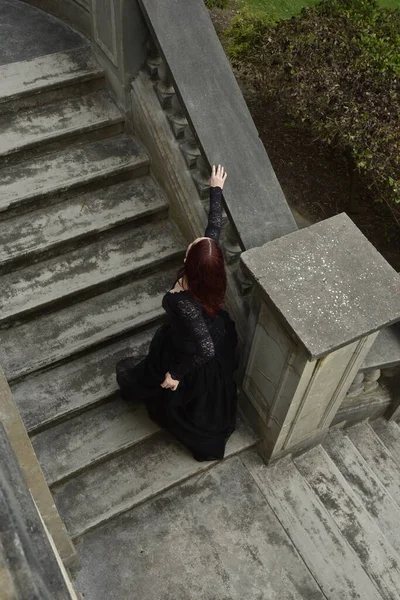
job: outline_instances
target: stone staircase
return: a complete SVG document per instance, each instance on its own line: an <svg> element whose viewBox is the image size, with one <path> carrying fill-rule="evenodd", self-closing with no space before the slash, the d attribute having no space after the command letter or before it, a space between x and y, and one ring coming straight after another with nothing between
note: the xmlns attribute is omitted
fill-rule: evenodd
<svg viewBox="0 0 400 600"><path fill-rule="evenodd" d="M124 356L144 354L163 314L160 300L171 284L185 251L186 242L169 218L167 198L151 175L149 155L138 139L124 134L124 120L105 90L104 75L92 57L89 46L0 67L0 361L61 514L73 538L212 465L195 462L184 449L149 420L143 406L124 403L116 396L115 363ZM228 447L228 456L254 445L255 437L242 421Z"/></svg>
<svg viewBox="0 0 400 600"><path fill-rule="evenodd" d="M254 452L245 453L243 457L245 464L255 479L268 503L321 589L326 599L394 600L400 597L400 425L379 419L371 423L365 422L346 429L332 429L323 445L295 458L288 457L269 467L263 464Z"/></svg>

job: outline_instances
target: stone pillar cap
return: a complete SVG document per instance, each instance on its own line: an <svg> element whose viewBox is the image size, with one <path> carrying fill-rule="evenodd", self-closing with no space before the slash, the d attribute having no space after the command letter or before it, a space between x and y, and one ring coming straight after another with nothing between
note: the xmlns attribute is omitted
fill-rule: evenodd
<svg viewBox="0 0 400 600"><path fill-rule="evenodd" d="M400 320L400 276L374 247L345 213L341 214L274 240L261 247L248 250L241 255L242 265L250 277L255 280L265 301L276 308L291 331L304 347L312 360L323 357L335 350Z"/></svg>

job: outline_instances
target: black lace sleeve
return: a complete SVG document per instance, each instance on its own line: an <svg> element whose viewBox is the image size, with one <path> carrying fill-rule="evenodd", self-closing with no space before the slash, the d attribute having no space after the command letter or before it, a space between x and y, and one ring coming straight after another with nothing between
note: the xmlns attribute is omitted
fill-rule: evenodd
<svg viewBox="0 0 400 600"><path fill-rule="evenodd" d="M201 306L189 298L183 297L178 300L175 308L175 312L185 325L193 340L195 342L196 350L195 354L188 355L178 364L173 364L169 371L173 379L179 380L183 378L185 374L211 359L215 356L214 344L203 316Z"/></svg>
<svg viewBox="0 0 400 600"><path fill-rule="evenodd" d="M205 231L205 237L209 237L218 242L221 233L222 223L222 189L219 187L210 187L210 206L207 227Z"/></svg>

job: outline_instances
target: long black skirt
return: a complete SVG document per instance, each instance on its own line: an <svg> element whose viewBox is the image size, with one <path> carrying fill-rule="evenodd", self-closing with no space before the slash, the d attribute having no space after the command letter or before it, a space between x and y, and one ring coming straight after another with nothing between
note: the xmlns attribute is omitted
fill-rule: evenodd
<svg viewBox="0 0 400 600"><path fill-rule="evenodd" d="M216 318L222 320L218 328L225 333L214 341L215 354L213 358L187 374L181 381L176 391L160 388L171 363L171 357L175 357L177 351L172 339L170 326L166 324L159 328L152 339L148 355L135 366L131 366L133 359L120 361L117 366L117 381L120 387L122 397L129 401L145 401L150 418L173 435L188 449L198 461L216 460L224 458L225 444L235 428L237 407L237 396L234 375L236 364L237 337L234 324L226 311L221 311Z"/></svg>

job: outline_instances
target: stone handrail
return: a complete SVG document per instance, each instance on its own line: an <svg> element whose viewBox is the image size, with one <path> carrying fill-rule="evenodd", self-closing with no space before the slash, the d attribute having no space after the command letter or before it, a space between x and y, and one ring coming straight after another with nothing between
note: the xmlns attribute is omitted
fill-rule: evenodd
<svg viewBox="0 0 400 600"><path fill-rule="evenodd" d="M172 2L160 2L156 0L139 0L149 29L167 67L162 85L165 99L176 94L180 102L180 107L190 125L203 162L194 155L200 177L208 178L211 163L224 163L229 175L224 194L226 210L238 236L239 243L242 249L249 249L296 230L296 224L262 143L229 63L216 34L210 18L202 0L179 0Z"/></svg>
<svg viewBox="0 0 400 600"><path fill-rule="evenodd" d="M52 537L64 564L68 567L75 567L78 563L76 550L56 508L53 498L42 471L23 421L15 402L3 371L0 366L0 423L4 428L25 480L27 486L37 506L46 527Z"/></svg>
<svg viewBox="0 0 400 600"><path fill-rule="evenodd" d="M0 422L0 597L4 600L77 600L76 594L38 511L25 480L3 425Z"/></svg>

